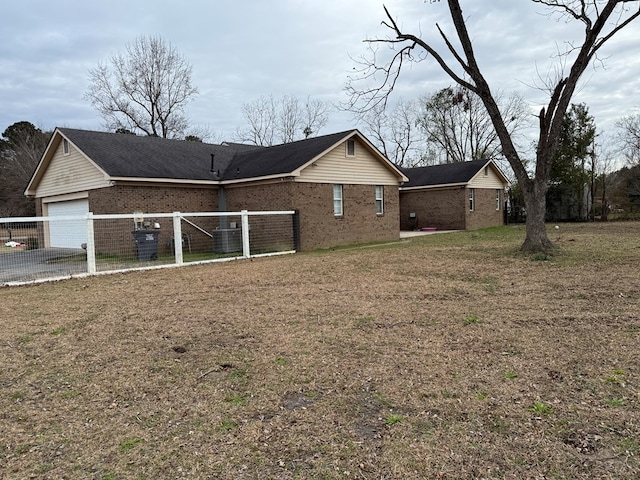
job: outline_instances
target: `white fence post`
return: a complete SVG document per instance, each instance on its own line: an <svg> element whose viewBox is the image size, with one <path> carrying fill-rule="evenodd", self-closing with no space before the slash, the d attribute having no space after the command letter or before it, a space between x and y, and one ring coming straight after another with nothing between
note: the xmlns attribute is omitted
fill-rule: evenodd
<svg viewBox="0 0 640 480"><path fill-rule="evenodd" d="M248 210L241 210L241 220L242 232L243 254L244 258L250 258L251 254L250 249L249 229Z"/></svg>
<svg viewBox="0 0 640 480"><path fill-rule="evenodd" d="M175 257L175 261L176 265L183 265L183 252L181 224L181 217L180 212L173 212L173 241Z"/></svg>
<svg viewBox="0 0 640 480"><path fill-rule="evenodd" d="M94 226L94 222L93 213L89 212L87 215L87 242L86 246L87 262L87 274L95 274L97 270L96 264L95 241Z"/></svg>

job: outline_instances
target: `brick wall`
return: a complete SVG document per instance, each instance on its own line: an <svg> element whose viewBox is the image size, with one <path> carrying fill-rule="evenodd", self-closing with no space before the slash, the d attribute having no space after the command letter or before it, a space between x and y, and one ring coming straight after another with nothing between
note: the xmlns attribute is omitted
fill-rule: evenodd
<svg viewBox="0 0 640 480"><path fill-rule="evenodd" d="M398 211L399 207L398 188L393 186L384 186L384 215L377 215L375 208L375 185L343 185L344 216L338 217L333 214L333 184L327 184L286 181L272 184L227 188L227 204L229 210L300 210L300 234L301 250L310 250L318 248L326 248L342 244L397 240L399 236Z"/></svg>
<svg viewBox="0 0 640 480"><path fill-rule="evenodd" d="M281 211L294 209L291 199L291 182L287 181L261 184L229 186L225 187L228 211L238 211L242 210L255 211ZM249 218L251 253L256 253L295 248L293 234L293 216L263 217L254 216ZM238 227L241 220L238 218Z"/></svg>
<svg viewBox="0 0 640 480"><path fill-rule="evenodd" d="M95 214L130 214L138 211L152 213L168 213L176 211L185 212L217 211L217 189L210 188L162 186L139 186L117 185L112 187L89 191L89 210ZM97 221L95 225L96 251L102 253L111 253L116 252L124 245L130 245L133 250L132 234L133 226L133 219L121 220ZM171 249L170 243L173 236L172 218L152 219L148 220L160 223L159 240L159 253L168 253ZM197 221L200 226L207 230L212 230L217 219L209 218L202 218ZM212 242L208 239L204 239L209 247Z"/></svg>
<svg viewBox="0 0 640 480"><path fill-rule="evenodd" d="M501 193L500 208L496 210L496 189L483 189L475 188L474 199L475 204L473 212L469 211L467 198L466 219L466 224L468 230L503 225L504 221L503 208L502 203L504 199Z"/></svg>
<svg viewBox="0 0 640 480"><path fill-rule="evenodd" d="M465 219L466 197L465 189L458 187L446 189L435 189L404 191L400 192L400 229L405 230L418 229L426 227L434 227L441 230L460 230L465 229ZM412 223L410 216L412 212L416 214L416 224Z"/></svg>
<svg viewBox="0 0 640 480"><path fill-rule="evenodd" d="M117 185L112 187L89 191L89 202L90 210L96 214L109 214L132 213L136 211L151 212L171 212L175 211L188 212L213 211L217 210L217 188L210 187L206 188L170 186L165 185L151 186L139 186Z"/></svg>
<svg viewBox="0 0 640 480"><path fill-rule="evenodd" d="M343 216L336 217L333 212L333 184L295 183L293 191L294 206L300 211L301 243L302 251L318 248L326 248L342 244L399 240L398 210L399 206L398 188L393 186L384 186L384 215L377 215L375 207L375 185L343 185Z"/></svg>
<svg viewBox="0 0 640 480"><path fill-rule="evenodd" d="M326 248L342 244L399 240L399 192L396 186L384 186L384 214L376 215L375 185L343 185L344 216L336 217L333 213L333 184L300 183L284 181L274 183L226 187L227 211L252 210L300 210L301 250ZM175 187L166 185L148 186L117 185L107 188L89 191L89 209L95 214L111 214L141 212L183 212L218 211L218 191L214 188ZM132 245L132 220L128 219L118 228L103 224L96 224L97 250L107 253L114 248L109 245ZM161 254L169 250L169 240L172 233L171 219L147 219L161 224L159 245ZM217 218L197 220L207 231L220 227ZM262 235L259 221L254 221L252 227L252 240ZM238 223L240 219L229 219Z"/></svg>
<svg viewBox="0 0 640 480"><path fill-rule="evenodd" d="M289 210L293 209L291 195L291 182L287 181L281 181L281 182L247 185L229 186L225 187L227 202L227 211L234 211L247 210L252 211L276 211Z"/></svg>
<svg viewBox="0 0 640 480"><path fill-rule="evenodd" d="M475 188L474 198L474 211L469 211L469 190L459 187L446 189L433 189L418 191L404 191L400 193L401 202L400 211L400 222L402 230L409 230L413 228L433 227L443 230L468 230L489 227L503 224L502 197L500 210L496 210L496 190ZM409 216L410 212L415 212L417 216L417 223L414 227Z"/></svg>

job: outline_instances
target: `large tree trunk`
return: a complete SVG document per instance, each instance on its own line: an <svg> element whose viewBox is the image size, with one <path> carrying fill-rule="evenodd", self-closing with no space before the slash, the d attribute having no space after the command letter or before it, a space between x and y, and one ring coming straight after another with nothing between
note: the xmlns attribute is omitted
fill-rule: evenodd
<svg viewBox="0 0 640 480"><path fill-rule="evenodd" d="M546 185L542 182L533 180L529 188L523 189L527 217L526 218L526 235L524 243L521 247L521 251L534 253L539 252L547 252L553 248L553 244L549 239L547 235L545 223L546 205Z"/></svg>

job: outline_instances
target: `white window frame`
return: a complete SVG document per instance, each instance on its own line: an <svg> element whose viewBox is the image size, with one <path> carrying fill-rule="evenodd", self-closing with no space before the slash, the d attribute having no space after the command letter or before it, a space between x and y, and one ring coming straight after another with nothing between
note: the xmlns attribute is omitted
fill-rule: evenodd
<svg viewBox="0 0 640 480"><path fill-rule="evenodd" d="M501 191L500 189L496 189L496 211L500 211L501 209Z"/></svg>
<svg viewBox="0 0 640 480"><path fill-rule="evenodd" d="M383 215L384 213L384 186L382 185L376 185L375 188L375 192L376 214L378 215Z"/></svg>
<svg viewBox="0 0 640 480"><path fill-rule="evenodd" d="M69 155L70 152L69 143L67 139L63 139L63 154L65 155Z"/></svg>
<svg viewBox="0 0 640 480"><path fill-rule="evenodd" d="M472 212L474 211L475 207L475 188L470 188L469 191L469 211Z"/></svg>
<svg viewBox="0 0 640 480"><path fill-rule="evenodd" d="M356 155L356 144L355 139L348 139L346 142L346 149L345 153L347 157L355 157ZM350 146L352 147L350 150Z"/></svg>
<svg viewBox="0 0 640 480"><path fill-rule="evenodd" d="M343 185L341 184L333 184L333 206L334 216L338 217L343 216Z"/></svg>

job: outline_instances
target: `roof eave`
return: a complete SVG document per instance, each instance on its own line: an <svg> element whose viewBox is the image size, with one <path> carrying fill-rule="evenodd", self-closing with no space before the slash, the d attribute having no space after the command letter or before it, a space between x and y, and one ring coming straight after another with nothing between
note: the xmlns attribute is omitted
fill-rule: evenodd
<svg viewBox="0 0 640 480"><path fill-rule="evenodd" d="M443 184L425 185L421 185L405 187L401 185L400 190L406 191L413 190L432 189L439 188L465 187L469 184L469 182L460 182L456 183Z"/></svg>
<svg viewBox="0 0 640 480"><path fill-rule="evenodd" d="M132 182L155 183L165 183L187 185L209 185L216 186L222 183L220 180L204 180L186 179L164 178L136 177L117 177L108 177L108 180L115 182L126 182L128 183Z"/></svg>
<svg viewBox="0 0 640 480"><path fill-rule="evenodd" d="M24 192L24 195L29 196L35 196L36 194L37 185L41 179L46 169L47 168L42 166L46 163L46 167L50 163L52 155L49 155L50 149L54 142L56 142L56 148L60 141L61 132L56 127L38 163Z"/></svg>
<svg viewBox="0 0 640 480"><path fill-rule="evenodd" d="M259 176L255 177L248 177L236 179L232 179L224 180L219 183L222 185L230 185L242 183L256 182L261 181L265 181L277 179L284 179L293 177L297 177L300 175L297 170L293 172L287 172L275 174Z"/></svg>

